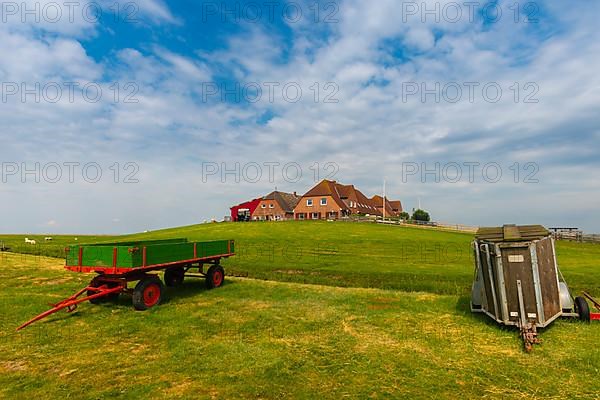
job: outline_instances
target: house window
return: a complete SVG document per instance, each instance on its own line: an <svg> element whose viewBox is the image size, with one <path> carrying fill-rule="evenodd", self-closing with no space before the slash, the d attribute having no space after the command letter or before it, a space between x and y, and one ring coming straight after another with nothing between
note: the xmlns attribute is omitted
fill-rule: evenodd
<svg viewBox="0 0 600 400"><path fill-rule="evenodd" d="M313 206L313 200L311 199L307 199L306 204L308 206Z"/></svg>
<svg viewBox="0 0 600 400"><path fill-rule="evenodd" d="M267 205L263 204L262 203L261 208L265 209L267 207L265 206Z"/></svg>
<svg viewBox="0 0 600 400"><path fill-rule="evenodd" d="M269 208L272 209L274 208L274 205L273 204L269 204Z"/></svg>
<svg viewBox="0 0 600 400"><path fill-rule="evenodd" d="M298 219L300 220L304 220L305 218L305 214L303 213L299 213L298 215Z"/></svg>
<svg viewBox="0 0 600 400"><path fill-rule="evenodd" d="M312 219L320 219L320 214L316 212L313 212L312 215Z"/></svg>
<svg viewBox="0 0 600 400"><path fill-rule="evenodd" d="M327 204L327 198L321 198L320 203L321 206L326 206Z"/></svg>

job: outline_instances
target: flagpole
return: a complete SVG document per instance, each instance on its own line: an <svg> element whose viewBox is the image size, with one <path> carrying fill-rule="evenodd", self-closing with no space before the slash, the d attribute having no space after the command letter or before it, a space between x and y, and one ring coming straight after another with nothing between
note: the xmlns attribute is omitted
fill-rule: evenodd
<svg viewBox="0 0 600 400"><path fill-rule="evenodd" d="M383 222L385 222L385 199L386 193L385 194L386 187L385 189L386 183L385 179L384 178L383 187Z"/></svg>

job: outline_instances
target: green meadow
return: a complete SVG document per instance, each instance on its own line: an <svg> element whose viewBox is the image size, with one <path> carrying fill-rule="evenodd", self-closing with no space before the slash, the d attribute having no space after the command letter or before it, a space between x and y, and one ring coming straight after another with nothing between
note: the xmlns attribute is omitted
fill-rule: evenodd
<svg viewBox="0 0 600 400"><path fill-rule="evenodd" d="M256 399L373 398L597 398L599 393L600 351L600 324L561 319L539 333L544 342L526 355L516 329L501 328L484 316L469 312L469 295L472 276L471 235L427 229L346 222L293 222L275 223L204 224L125 236L77 236L79 243L119 240L184 237L192 240L235 239L237 255L223 262L228 277L223 287L208 291L200 278L187 278L182 287L167 289L163 304L144 312L133 311L130 299L123 295L116 304L81 304L74 313L60 312L17 333L15 327L86 285L92 276L63 270L64 260L57 258L76 236L56 236L47 244L42 236L26 236L37 241L38 246L24 245L24 235L0 235L12 252L0 253L0 398L136 399L146 397L195 399L248 398ZM600 245L558 242L557 253L561 269L574 294L586 290L600 298Z"/></svg>

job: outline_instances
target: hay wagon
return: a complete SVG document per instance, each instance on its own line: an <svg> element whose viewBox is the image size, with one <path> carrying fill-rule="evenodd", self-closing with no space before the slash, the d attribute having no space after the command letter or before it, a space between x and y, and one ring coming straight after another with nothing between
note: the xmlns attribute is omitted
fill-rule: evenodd
<svg viewBox="0 0 600 400"><path fill-rule="evenodd" d="M225 276L224 269L220 264L220 260L234 255L234 240L228 240L197 242L189 242L185 239L168 239L162 240L73 245L65 248L66 258L65 269L81 273L95 273L96 275L87 286L68 298L56 304L49 310L37 316L20 326L18 330L65 308L69 313L76 309L78 304L87 301L96 304L104 301L115 300L123 293L131 294L134 308L138 310L145 310L159 304L163 296L164 286L156 272L164 270L164 285L169 286L177 286L183 282L185 275L205 277L207 287L211 289L222 285ZM129 288L128 283L138 281L134 288Z"/></svg>
<svg viewBox="0 0 600 400"><path fill-rule="evenodd" d="M536 329L545 327L560 317L573 317L588 321L592 319L600 319L600 314L590 312L588 304L584 297L573 298L558 266L555 249L554 240L546 229L540 225L526 226L506 225L502 227L480 228L473 243L475 259L475 277L472 289L471 311L484 313L500 324L519 327L527 350L531 350L531 345L538 342Z"/></svg>

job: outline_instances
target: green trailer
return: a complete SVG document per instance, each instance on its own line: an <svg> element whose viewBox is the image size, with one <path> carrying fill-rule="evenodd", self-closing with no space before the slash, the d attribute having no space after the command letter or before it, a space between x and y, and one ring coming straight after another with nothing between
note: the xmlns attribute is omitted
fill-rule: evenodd
<svg viewBox="0 0 600 400"><path fill-rule="evenodd" d="M56 304L50 309L20 326L19 330L34 322L62 309L72 312L80 302L88 301L94 304L116 299L123 293L130 294L135 310L145 310L159 304L162 299L164 288L163 283L156 272L164 270L164 285L172 287L180 285L186 276L198 276L204 278L209 289L218 287L223 284L225 273L220 260L235 255L234 240L226 240L191 242L183 238L172 239L88 244L77 244L65 248L66 257L65 268L75 272L96 274L88 286L66 299ZM137 280L135 287L129 289L128 284Z"/></svg>

